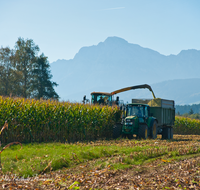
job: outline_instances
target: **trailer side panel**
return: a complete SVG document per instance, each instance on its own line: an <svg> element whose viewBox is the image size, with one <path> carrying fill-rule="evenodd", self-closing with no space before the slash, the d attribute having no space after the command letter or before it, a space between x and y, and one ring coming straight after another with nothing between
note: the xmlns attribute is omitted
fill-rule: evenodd
<svg viewBox="0 0 200 190"><path fill-rule="evenodd" d="M158 122L158 126L172 126L174 125L175 115L175 110L174 108L170 108L154 107L150 107L150 115L156 118L157 118Z"/></svg>

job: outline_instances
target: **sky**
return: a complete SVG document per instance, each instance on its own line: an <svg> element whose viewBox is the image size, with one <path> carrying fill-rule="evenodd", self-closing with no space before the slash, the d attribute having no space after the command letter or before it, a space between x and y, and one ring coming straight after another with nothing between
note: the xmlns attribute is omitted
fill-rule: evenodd
<svg viewBox="0 0 200 190"><path fill-rule="evenodd" d="M173 54L177 55L181 50L194 49L200 50L200 0L0 0L0 47L7 47L14 48L15 43L19 37L26 39L32 39L40 48L40 53L44 53L48 58L49 62L51 63L59 59L72 59L75 55L82 47L96 45L100 42L104 42L107 37L114 36L120 37L131 43L155 50L162 54L167 55Z"/></svg>

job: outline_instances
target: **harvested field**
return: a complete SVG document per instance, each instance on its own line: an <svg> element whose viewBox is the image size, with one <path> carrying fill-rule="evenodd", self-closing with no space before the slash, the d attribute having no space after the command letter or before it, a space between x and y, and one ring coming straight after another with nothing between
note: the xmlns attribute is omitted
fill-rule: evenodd
<svg viewBox="0 0 200 190"><path fill-rule="evenodd" d="M134 140L123 139L108 141L99 141L82 144L95 152L95 149L103 146L108 148L107 153L96 158L87 159L83 159L79 156L71 162L71 166L54 171L52 170L41 173L25 179L21 176L15 175L9 172L5 172L1 176L0 183L0 187L6 189L200 189L200 136L194 135L175 135L174 140L170 141L162 140L159 138L155 140ZM113 148L112 155L109 151L109 147ZM125 152L117 149L117 147L123 148ZM51 168L50 163L48 166L49 161L46 166ZM79 146L77 142L73 147ZM134 152L129 152L131 147ZM141 148L140 150L136 149L136 146ZM10 151L12 151L9 148L5 153ZM23 164L27 164L25 160Z"/></svg>

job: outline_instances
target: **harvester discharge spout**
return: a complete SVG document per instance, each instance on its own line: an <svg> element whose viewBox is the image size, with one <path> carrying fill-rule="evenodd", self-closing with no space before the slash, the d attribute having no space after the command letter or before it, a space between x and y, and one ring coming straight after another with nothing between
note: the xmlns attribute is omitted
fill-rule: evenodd
<svg viewBox="0 0 200 190"><path fill-rule="evenodd" d="M152 86L146 85L148 84L144 84L142 85L138 85L124 88L111 92L112 95L114 95L125 91L139 89L145 88L149 89L152 93L154 99L156 99L155 95L151 87Z"/></svg>

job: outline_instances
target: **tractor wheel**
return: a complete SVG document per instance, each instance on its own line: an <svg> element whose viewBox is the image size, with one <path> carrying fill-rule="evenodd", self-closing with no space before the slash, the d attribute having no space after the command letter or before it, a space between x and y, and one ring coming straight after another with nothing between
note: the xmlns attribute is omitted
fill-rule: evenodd
<svg viewBox="0 0 200 190"><path fill-rule="evenodd" d="M146 139L148 138L148 129L147 125L142 124L142 125L139 126L139 129L138 134L139 138Z"/></svg>
<svg viewBox="0 0 200 190"><path fill-rule="evenodd" d="M155 121L154 120L153 124L150 129L150 136L152 139L156 139L157 137L157 122Z"/></svg>
<svg viewBox="0 0 200 190"><path fill-rule="evenodd" d="M115 124L113 127L113 138L115 139L119 138L121 134L121 130L122 128L121 124Z"/></svg>
<svg viewBox="0 0 200 190"><path fill-rule="evenodd" d="M168 127L164 128L163 127L162 135L162 139L170 139L171 137L171 135L170 128Z"/></svg>

